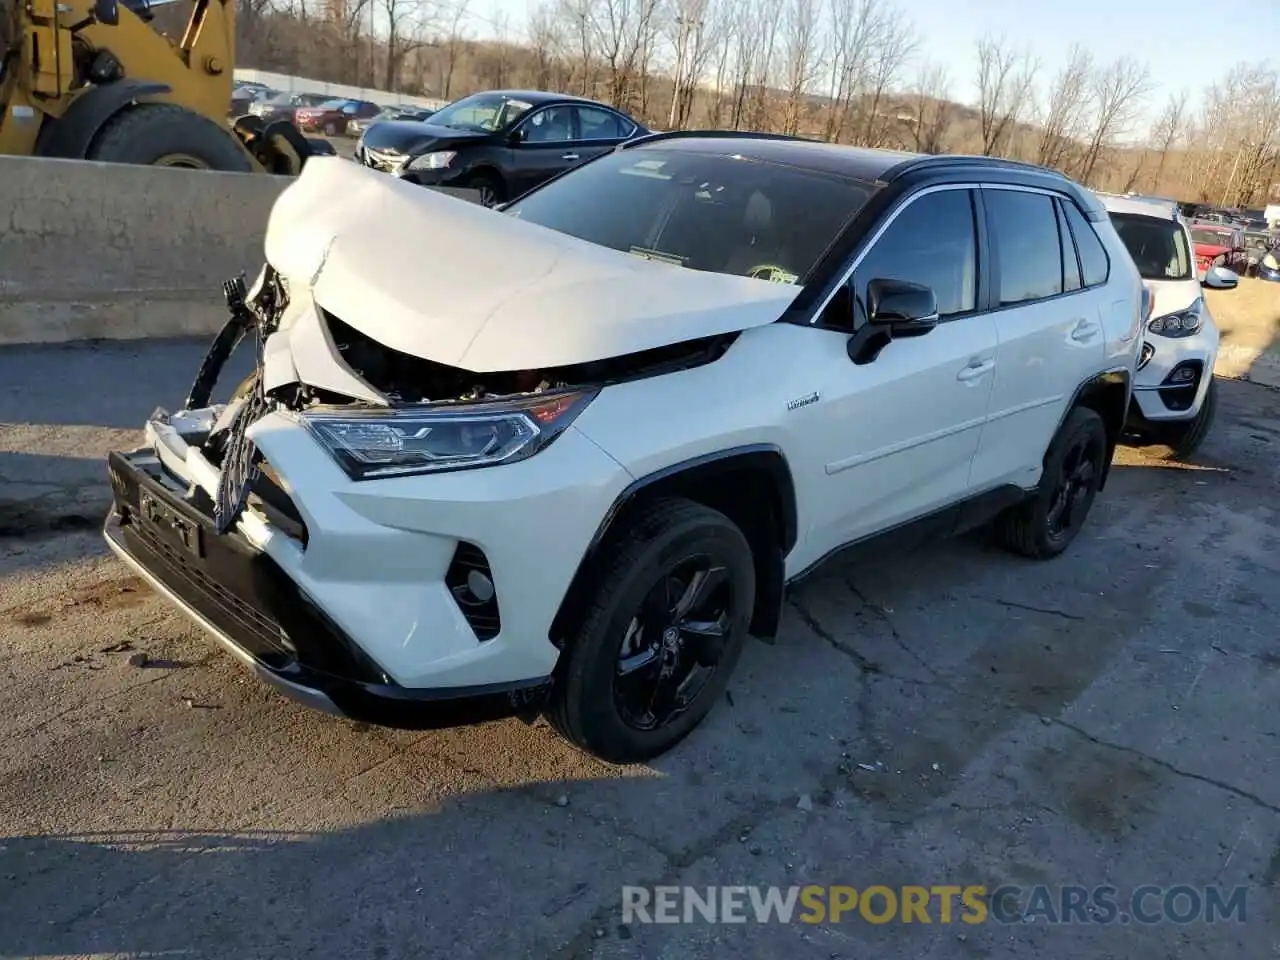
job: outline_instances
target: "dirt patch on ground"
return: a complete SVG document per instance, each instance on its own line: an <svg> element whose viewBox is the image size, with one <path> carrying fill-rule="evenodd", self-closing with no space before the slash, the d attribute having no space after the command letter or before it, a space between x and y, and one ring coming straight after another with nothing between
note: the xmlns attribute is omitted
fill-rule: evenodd
<svg viewBox="0 0 1280 960"><path fill-rule="evenodd" d="M61 615L79 608L91 607L103 610L125 609L135 607L147 601L153 594L139 578L130 576L88 584L63 597L57 598L53 604L46 603L19 608L11 608L0 613L13 623L30 628L42 627L61 619Z"/></svg>

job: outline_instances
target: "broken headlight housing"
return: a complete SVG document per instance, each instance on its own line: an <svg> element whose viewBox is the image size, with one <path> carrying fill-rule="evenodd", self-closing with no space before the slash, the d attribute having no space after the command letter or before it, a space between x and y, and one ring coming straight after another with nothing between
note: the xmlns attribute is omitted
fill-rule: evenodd
<svg viewBox="0 0 1280 960"><path fill-rule="evenodd" d="M1179 338L1194 335L1200 331L1204 323L1202 298L1198 298L1190 306L1182 310L1155 318L1150 321L1147 328L1149 332L1166 337Z"/></svg>
<svg viewBox="0 0 1280 960"><path fill-rule="evenodd" d="M383 410L318 410L300 414L300 420L354 481L469 469L522 461L534 455L567 429L595 395L595 391L575 391L524 397L517 400L446 404Z"/></svg>

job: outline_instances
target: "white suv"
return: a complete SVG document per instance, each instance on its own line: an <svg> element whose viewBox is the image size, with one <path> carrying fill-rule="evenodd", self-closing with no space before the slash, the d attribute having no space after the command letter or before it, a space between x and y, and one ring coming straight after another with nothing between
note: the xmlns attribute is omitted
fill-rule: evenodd
<svg viewBox="0 0 1280 960"><path fill-rule="evenodd" d="M151 417L146 447L109 458L115 501L105 534L115 550L266 680L312 706L380 724L420 727L544 711L574 743L610 761L634 761L658 755L692 730L722 692L749 631L767 637L777 630L786 585L843 548L883 543L883 534L950 533L994 519L1005 542L1030 557L1054 557L1074 539L1106 475L1123 422L1141 338L1142 284L1097 198L1053 172L991 159L901 155L765 136L662 134L628 145L565 174L495 212L336 160L312 160L271 211L265 269L251 290L228 284L232 320L216 342L183 411ZM252 327L264 338L258 371L228 405L210 405L210 386L231 344Z"/></svg>
<svg viewBox="0 0 1280 960"><path fill-rule="evenodd" d="M1196 452L1208 434L1215 416L1217 392L1213 372L1219 346L1219 332L1205 302L1202 287L1233 290L1239 281L1235 273L1223 267L1210 267L1203 280L1198 280L1194 244L1175 201L1156 198L1104 195L1100 197L1150 293L1150 317L1139 361L1125 439L1133 444L1165 447L1171 459L1186 459Z"/></svg>

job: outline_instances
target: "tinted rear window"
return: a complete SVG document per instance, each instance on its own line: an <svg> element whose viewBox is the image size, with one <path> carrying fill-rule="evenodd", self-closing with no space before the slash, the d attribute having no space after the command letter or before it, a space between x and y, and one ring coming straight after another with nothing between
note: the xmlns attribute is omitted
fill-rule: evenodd
<svg viewBox="0 0 1280 960"><path fill-rule="evenodd" d="M750 159L654 149L614 152L553 182L507 208L508 214L609 248L694 269L788 282L802 281L875 189L870 184Z"/></svg>
<svg viewBox="0 0 1280 960"><path fill-rule="evenodd" d="M1169 220L1135 214L1111 213L1111 221L1144 280L1187 280L1192 278L1192 260L1183 228L1179 223Z"/></svg>

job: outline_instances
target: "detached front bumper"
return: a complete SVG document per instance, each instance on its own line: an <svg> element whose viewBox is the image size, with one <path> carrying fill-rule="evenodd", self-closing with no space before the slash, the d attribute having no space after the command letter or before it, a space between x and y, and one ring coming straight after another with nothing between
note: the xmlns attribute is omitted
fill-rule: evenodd
<svg viewBox="0 0 1280 960"><path fill-rule="evenodd" d="M155 589L174 603L263 680L291 698L327 713L391 727L426 729L455 726L522 714L538 708L549 686L549 678L471 686L407 687L398 684L298 587L277 562L237 531L219 535L213 527L207 498L184 496L185 491L167 474L153 450L110 454L108 462L114 503L104 529L109 547Z"/></svg>

